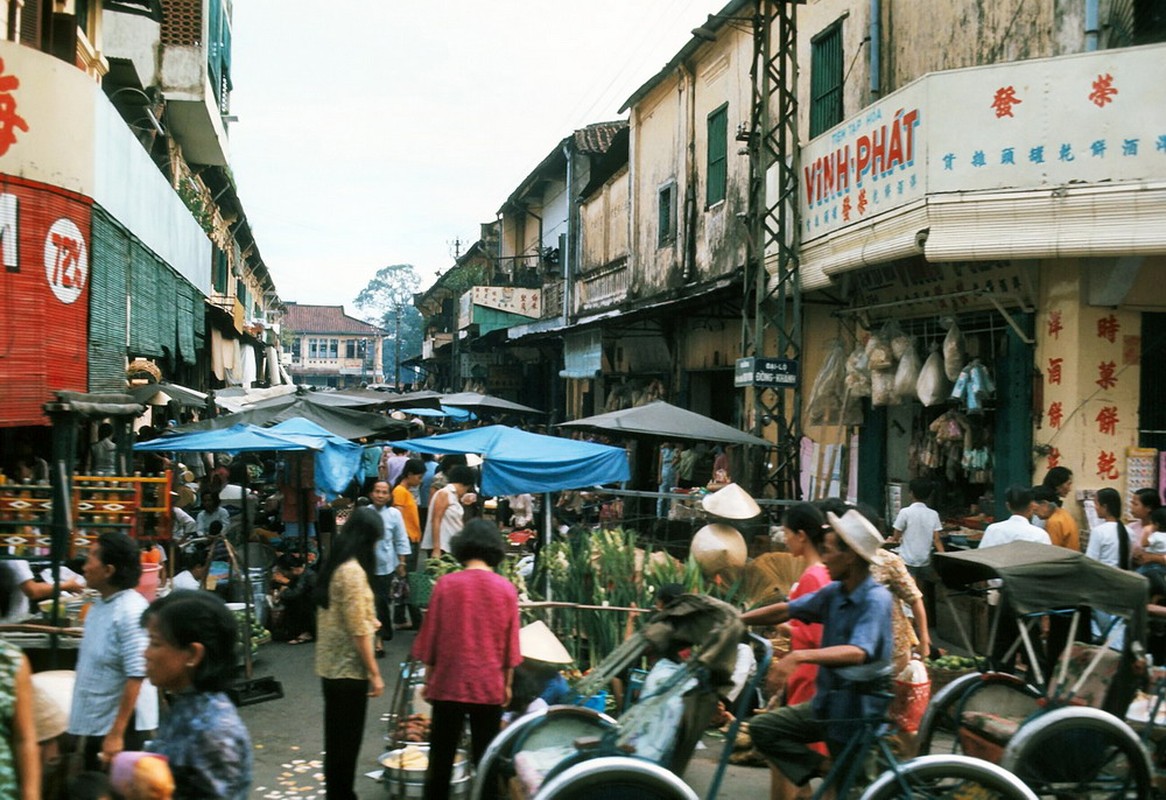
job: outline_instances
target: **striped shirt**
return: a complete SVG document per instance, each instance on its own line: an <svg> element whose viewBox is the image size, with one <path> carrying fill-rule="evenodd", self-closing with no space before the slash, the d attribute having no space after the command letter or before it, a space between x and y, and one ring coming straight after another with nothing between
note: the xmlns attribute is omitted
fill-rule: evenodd
<svg viewBox="0 0 1166 800"><path fill-rule="evenodd" d="M75 735L104 736L112 729L127 680L133 678L144 678L146 673L144 652L148 643L148 635L141 623L141 616L149 604L136 590L128 589L94 601L86 617L83 636L77 662L75 685L68 732ZM143 681L135 709L136 729L153 731L158 725L158 706L156 690L148 681Z"/></svg>

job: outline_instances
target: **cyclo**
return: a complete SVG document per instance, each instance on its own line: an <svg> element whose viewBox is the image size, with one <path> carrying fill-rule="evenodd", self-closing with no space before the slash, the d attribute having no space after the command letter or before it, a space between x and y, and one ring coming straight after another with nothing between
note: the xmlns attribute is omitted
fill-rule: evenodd
<svg viewBox="0 0 1166 800"><path fill-rule="evenodd" d="M474 780L472 800L483 800L503 794L518 800L583 800L598 796L608 800L697 800L696 794L681 777L715 707L718 692L728 683L741 643L749 644L757 656L756 674L746 682L706 797L714 800L720 787L741 719L749 713L771 657L770 642L754 634L747 634L735 608L722 602L697 595L681 595L600 664L577 689L585 697L600 690L650 648L659 653L692 647L692 654L674 672L654 686L649 676L640 699L617 719L580 706L556 706L518 718L493 740L483 757ZM854 783L865 753L877 747L888 768L861 794L865 800L890 800L894 798L1001 798L1005 800L1036 800L1031 791L1004 770L975 758L956 755L931 756L899 763L887 741L891 725L882 718L864 721L818 792L818 797L832 786L841 798Z"/></svg>
<svg viewBox="0 0 1166 800"><path fill-rule="evenodd" d="M1152 790L1152 768L1145 743L1124 719L1143 673L1147 623L1147 581L1143 576L1102 564L1072 550L1027 542L1018 542L986 549L936 555L933 561L967 650L975 651L951 599L960 594L988 596L991 609L989 668L960 676L933 696L919 728L917 743L919 753L967 753L996 763L1020 778L1039 796L1148 798ZM1018 652L1024 657L1022 667L1012 671Z"/></svg>

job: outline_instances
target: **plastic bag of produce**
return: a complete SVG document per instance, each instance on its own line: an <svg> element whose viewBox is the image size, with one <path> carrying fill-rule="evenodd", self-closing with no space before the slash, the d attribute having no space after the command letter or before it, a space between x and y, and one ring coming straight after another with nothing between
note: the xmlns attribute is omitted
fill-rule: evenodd
<svg viewBox="0 0 1166 800"><path fill-rule="evenodd" d="M908 346L902 352L899 358L899 363L895 371L894 388L895 394L902 400L908 400L915 397L917 385L921 368L921 363L915 346L908 337L901 337L908 339Z"/></svg>
<svg viewBox="0 0 1166 800"><path fill-rule="evenodd" d="M943 359L940 354L937 346L933 344L930 354L920 370L916 386L916 394L925 407L930 407L941 404L945 401L949 391L949 384L944 371Z"/></svg>
<svg viewBox="0 0 1166 800"><path fill-rule="evenodd" d="M957 324L953 321L944 339L943 346L943 351L945 374L948 380L954 382L958 380L965 363L965 343L964 338Z"/></svg>
<svg viewBox="0 0 1166 800"><path fill-rule="evenodd" d="M808 402L809 423L817 425L837 423L845 390L845 373L846 355L842 343L838 340L834 340L827 345L827 354L822 367L814 381Z"/></svg>
<svg viewBox="0 0 1166 800"><path fill-rule="evenodd" d="M893 682L894 695L889 712L891 719L906 733L916 733L929 702L931 691L931 681L926 668L922 661L914 659L897 675Z"/></svg>
<svg viewBox="0 0 1166 800"><path fill-rule="evenodd" d="M864 345L858 344L847 359L846 368L845 387L851 398L871 396L871 386L869 360Z"/></svg>
<svg viewBox="0 0 1166 800"><path fill-rule="evenodd" d="M894 388L895 374L894 370L872 370L871 375L872 392L871 397L872 405L877 407L881 406L898 405L901 401Z"/></svg>
<svg viewBox="0 0 1166 800"><path fill-rule="evenodd" d="M868 360L868 366L872 371L893 369L894 363L894 357L889 340L884 337L882 332L871 336L868 340L865 349Z"/></svg>

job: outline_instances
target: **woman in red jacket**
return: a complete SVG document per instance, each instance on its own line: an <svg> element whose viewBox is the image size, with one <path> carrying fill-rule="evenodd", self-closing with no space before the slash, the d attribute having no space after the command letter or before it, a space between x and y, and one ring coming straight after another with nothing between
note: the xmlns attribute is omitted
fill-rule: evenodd
<svg viewBox="0 0 1166 800"><path fill-rule="evenodd" d="M473 763L477 764L494 735L499 731L502 714L510 699L513 670L520 663L518 597L514 585L493 571L505 555L505 543L497 527L489 521L478 519L470 521L450 542L451 551L465 569L443 576L436 582L422 626L412 648L413 657L426 665L425 697L432 705L431 747L424 797L428 800L447 800L456 749L466 718L470 721Z"/></svg>

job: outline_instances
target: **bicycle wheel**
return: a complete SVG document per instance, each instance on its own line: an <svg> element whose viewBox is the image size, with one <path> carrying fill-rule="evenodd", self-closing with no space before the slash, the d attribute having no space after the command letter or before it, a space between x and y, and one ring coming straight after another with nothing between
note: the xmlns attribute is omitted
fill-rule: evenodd
<svg viewBox="0 0 1166 800"><path fill-rule="evenodd" d="M912 800L929 800L933 798L947 800L1037 800L1036 795L1017 778L1002 768L982 760L963 755L934 755L920 757L896 766L880 775L861 796L860 800L896 800L903 797Z"/></svg>
<svg viewBox="0 0 1166 800"><path fill-rule="evenodd" d="M1151 793L1151 768L1148 754L1135 733L1125 722L1106 712L1085 707L1066 707L1049 712L1023 725L1007 746L1001 760L1001 766L1012 771L1039 796L1072 796L1076 798L1149 798Z"/></svg>
<svg viewBox="0 0 1166 800"><path fill-rule="evenodd" d="M496 735L485 751L476 771L471 800L494 796L499 779L508 779L513 773L513 758L521 750L571 743L579 737L598 736L618 725L616 721L607 715L587 708L572 706L552 706L546 709L520 717Z"/></svg>
<svg viewBox="0 0 1166 800"><path fill-rule="evenodd" d="M592 759L577 764L548 780L536 794L534 800L698 800L694 791L675 774L654 763L625 756L609 756Z"/></svg>
<svg viewBox="0 0 1166 800"><path fill-rule="evenodd" d="M961 711L988 711L1023 719L1037 709L1037 700L1043 695L1038 689L1007 673L990 672L982 673L977 672L962 676L946 686L931 699L917 732L917 753L924 755L932 752L959 753L961 749L958 735L959 721L956 717Z"/></svg>

